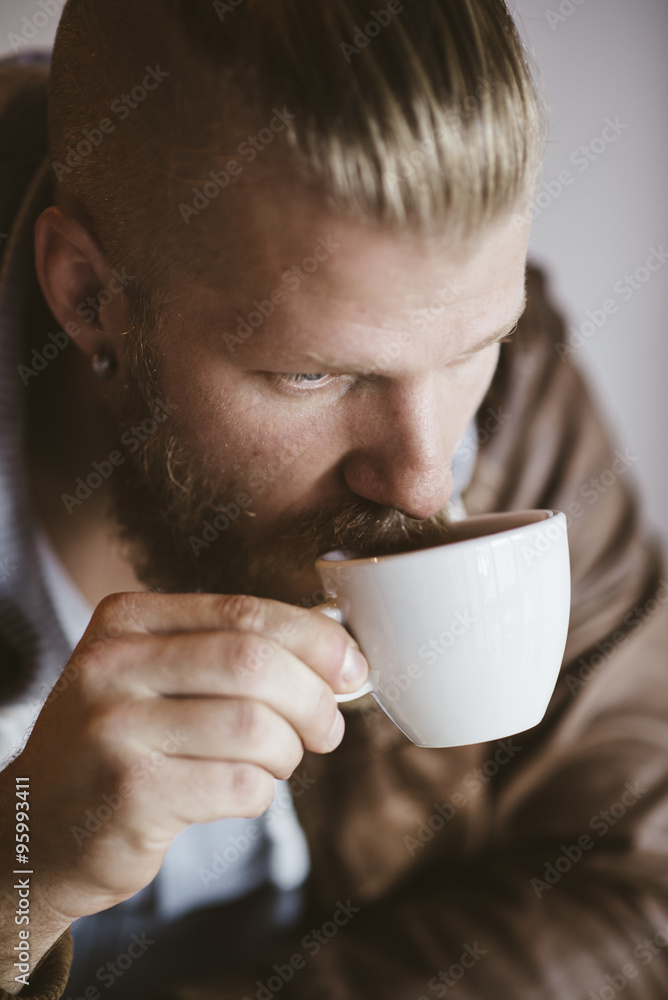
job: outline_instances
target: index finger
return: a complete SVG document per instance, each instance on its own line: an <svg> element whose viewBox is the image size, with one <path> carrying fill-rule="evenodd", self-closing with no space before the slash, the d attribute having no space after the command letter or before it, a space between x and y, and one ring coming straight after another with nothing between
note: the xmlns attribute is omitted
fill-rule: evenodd
<svg viewBox="0 0 668 1000"><path fill-rule="evenodd" d="M153 633L159 634L220 629L254 633L264 636L269 643L283 646L320 674L337 690L355 691L367 677L368 666L354 639L341 625L319 612L279 601L246 595L192 594L162 594L150 592L125 592L108 596L98 605L91 621L107 629L112 626L125 632Z"/></svg>

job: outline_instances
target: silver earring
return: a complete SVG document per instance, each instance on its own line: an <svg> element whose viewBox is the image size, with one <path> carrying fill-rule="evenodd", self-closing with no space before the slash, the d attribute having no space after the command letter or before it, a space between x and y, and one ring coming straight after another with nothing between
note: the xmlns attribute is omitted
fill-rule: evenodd
<svg viewBox="0 0 668 1000"><path fill-rule="evenodd" d="M103 348L91 358L91 366L94 373L99 379L106 380L111 379L118 369L118 363L114 354L108 349Z"/></svg>

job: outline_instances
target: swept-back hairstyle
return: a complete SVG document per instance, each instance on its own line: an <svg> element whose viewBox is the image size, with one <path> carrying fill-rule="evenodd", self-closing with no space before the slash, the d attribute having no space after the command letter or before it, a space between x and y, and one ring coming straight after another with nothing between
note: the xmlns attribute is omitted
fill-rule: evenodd
<svg viewBox="0 0 668 1000"><path fill-rule="evenodd" d="M528 57L505 0L394 0L373 12L363 0L82 0L69 0L64 10L53 54L50 94L50 146L61 200L77 205L114 263L134 264L142 282L158 286L170 271L164 251L194 249L197 225L177 210L212 168L235 157L243 168L241 183L231 182L224 195L231 207L237 190L257 182L270 163L284 163L289 177L322 197L327 208L396 230L433 234L445 231L466 240L510 212L533 191L545 145L545 116ZM276 111L286 108L285 127L271 136L275 160L260 152L253 166L239 157L238 146L249 134L266 127ZM118 104L119 97L139 86L152 59L166 76L144 99ZM85 138L104 118L113 125L96 146Z"/></svg>

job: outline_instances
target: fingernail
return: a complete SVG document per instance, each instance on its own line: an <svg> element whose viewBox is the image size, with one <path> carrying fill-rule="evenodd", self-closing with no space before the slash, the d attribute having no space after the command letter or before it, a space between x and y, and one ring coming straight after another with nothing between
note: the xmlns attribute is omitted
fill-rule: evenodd
<svg viewBox="0 0 668 1000"><path fill-rule="evenodd" d="M341 676L342 681L347 684L359 686L365 681L368 669L367 663L360 651L352 646L348 646L344 660Z"/></svg>
<svg viewBox="0 0 668 1000"><path fill-rule="evenodd" d="M335 720L328 736L328 745L334 747L338 745L345 729L345 721L341 712L337 711Z"/></svg>

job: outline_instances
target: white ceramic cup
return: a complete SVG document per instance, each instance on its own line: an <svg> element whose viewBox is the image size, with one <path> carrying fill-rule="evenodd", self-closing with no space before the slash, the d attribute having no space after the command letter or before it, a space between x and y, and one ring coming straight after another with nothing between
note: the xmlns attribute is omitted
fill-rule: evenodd
<svg viewBox="0 0 668 1000"><path fill-rule="evenodd" d="M570 613L570 568L565 514L549 510L524 511L475 516L453 523L447 543L424 549L362 558L349 551L334 551L321 556L315 564L329 602L317 608L345 625L358 642L370 665L369 683L351 695L337 695L337 701L350 700L370 691L381 708L416 745L427 747L447 747L486 742L525 731L541 722L551 698L563 658Z"/></svg>

